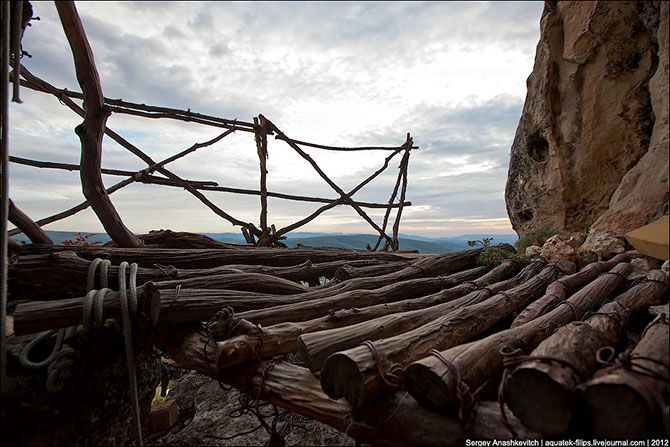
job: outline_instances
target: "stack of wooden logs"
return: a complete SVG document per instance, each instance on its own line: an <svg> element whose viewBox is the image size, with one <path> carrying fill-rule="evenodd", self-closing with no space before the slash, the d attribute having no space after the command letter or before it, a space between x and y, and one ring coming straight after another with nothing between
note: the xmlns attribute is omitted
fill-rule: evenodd
<svg viewBox="0 0 670 447"><path fill-rule="evenodd" d="M512 257L491 268L477 264L482 248L439 255L412 256L395 253L313 248L281 249L230 247L215 249L185 249L37 246L25 246L10 268L13 332L25 334L80 324L89 262L96 258L111 260L109 286L114 290L117 267L121 261L138 262L137 282L144 325L151 327L157 344L179 364L247 391L258 398L329 424L362 441L383 444L455 445L467 438L492 439L553 436L644 437L668 431L668 306L654 318L648 316L649 307L667 302L670 280L662 270L650 270L642 280L630 281L632 251L578 269L568 261L555 264ZM114 318L119 313L118 293L112 292L105 297L104 314ZM635 327L645 327L635 345Z"/></svg>

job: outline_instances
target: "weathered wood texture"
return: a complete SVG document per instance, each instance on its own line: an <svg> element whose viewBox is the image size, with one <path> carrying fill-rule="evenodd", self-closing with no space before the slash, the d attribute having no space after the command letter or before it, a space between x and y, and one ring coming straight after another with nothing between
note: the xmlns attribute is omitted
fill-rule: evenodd
<svg viewBox="0 0 670 447"><path fill-rule="evenodd" d="M625 353L611 366L598 371L589 381L580 386L580 419L584 425L587 433L597 438L626 439L652 438L661 434L664 430L662 416L667 417L669 369L670 365L670 335L667 314L662 314L648 325L641 340L629 356Z"/></svg>
<svg viewBox="0 0 670 447"><path fill-rule="evenodd" d="M458 345L492 327L501 320L512 315L516 309L524 307L542 294L547 285L559 275L559 269L552 265L545 268L538 274L521 285L507 291L499 293L483 302L455 310L411 331L374 342L376 354L367 346L363 345L333 354L326 361L320 375L322 387L329 396L335 398L345 397L354 407L359 407L388 392L388 387L379 371L386 368L385 364L398 364L396 368L403 368L407 365L426 356L431 349L443 350Z"/></svg>
<svg viewBox="0 0 670 447"><path fill-rule="evenodd" d="M508 260L482 277L430 295L394 303L389 305L391 312L384 312L381 316L354 324L300 335L299 348L302 357L312 372L320 370L328 357L333 353L355 347L368 340L387 338L412 330L433 320L456 308L482 301L499 291L511 288L519 283L514 280L505 281L495 287L491 285L506 278L517 271L520 266L518 262ZM484 288L488 289L476 291Z"/></svg>
<svg viewBox="0 0 670 447"><path fill-rule="evenodd" d="M537 346L530 355L550 357L555 361L529 360L521 363L511 375L506 386L508 404L516 416L523 420L525 424L547 436L559 435L567 431L576 420L574 416L574 392L578 384L595 372L599 366L596 355L600 348L617 345L631 315L637 311L658 303L667 290L670 283L666 274L658 270L649 273L645 281L633 287L619 296L613 301L604 305L592 316L585 321L577 321L562 327L552 335Z"/></svg>
<svg viewBox="0 0 670 447"><path fill-rule="evenodd" d="M616 256L610 260L591 263L575 274L564 277L549 285L544 296L527 306L513 321L511 327L519 326L551 311L568 297L568 292L577 288L585 285L592 281L601 273L609 270L621 262L626 262L630 260L630 256L625 253Z"/></svg>
<svg viewBox="0 0 670 447"><path fill-rule="evenodd" d="M35 244L53 244L53 242L43 230L14 204L12 200L9 200L8 220L19 229Z"/></svg>
<svg viewBox="0 0 670 447"><path fill-rule="evenodd" d="M411 395L424 405L444 411L452 411L460 406L459 387L463 386L459 381L466 385L471 396L478 389L488 383L496 383L503 371L503 359L499 349L503 348L531 350L558 327L571 321L603 302L623 281L622 277L615 275L603 275L573 295L569 301L569 305L559 306L549 313L523 325L498 332L482 339L448 349L439 353L451 364L452 369L436 356L429 356L409 365L405 372L406 386ZM546 403L539 394L527 392L527 388L523 388L523 393L527 398ZM620 264L613 269L613 273L624 274L631 268L628 264ZM572 281L564 281L567 287L576 286ZM531 387L529 383L523 382L522 387ZM576 274L562 278L566 279L580 274ZM539 414L546 414L544 409Z"/></svg>
<svg viewBox="0 0 670 447"><path fill-rule="evenodd" d="M86 295L87 291L87 278L90 262L82 259L71 252L61 252L50 255L20 256L10 270L10 284L12 288L12 299L53 300ZM178 286L191 289L224 289L281 295L305 293L309 288L299 283L275 276L259 273L252 273L229 267L195 270L178 270L165 265L158 268L137 268L137 284L142 285L150 281L155 282L156 287L162 289L173 289ZM118 290L118 266L110 266L108 270L108 287ZM96 287L100 288L100 268L96 275Z"/></svg>
<svg viewBox="0 0 670 447"><path fill-rule="evenodd" d="M245 245L220 242L204 235L187 232L177 232L169 230L165 230L151 231L147 234L143 234L137 235L144 243L146 247L181 249L238 249L245 248ZM118 246L113 241L104 245L108 247Z"/></svg>
<svg viewBox="0 0 670 447"><path fill-rule="evenodd" d="M171 265L177 268L195 269L216 267L228 264L243 264L273 266L293 266L303 263L307 260L316 263L349 260L364 260L401 261L405 259L400 255L390 253L372 252L352 250L295 248L291 249L267 248L206 249L132 248L65 246L31 246L24 247L22 254L47 254L59 251L73 251L79 256L85 259L91 260L95 258L108 259L116 265L124 261L131 263L135 262L141 267L152 267L156 264ZM474 256L468 250L454 256L465 264ZM420 275L414 270L414 276Z"/></svg>
<svg viewBox="0 0 670 447"><path fill-rule="evenodd" d="M99 76L94 61L93 54L77 11L73 1L56 2L56 8L73 54L76 73L83 94L84 122L74 129L81 141L81 182L83 192L107 233L121 247L141 247L142 243L123 223L107 194L101 177L102 143L107 119L111 112L105 105Z"/></svg>
<svg viewBox="0 0 670 447"><path fill-rule="evenodd" d="M355 278L366 277L371 277L395 272L404 268L408 267L410 263L406 261L400 261L398 262L391 262L383 264L368 266L357 267L349 265L345 265L337 269L333 278L339 282Z"/></svg>
<svg viewBox="0 0 670 447"><path fill-rule="evenodd" d="M482 268L472 269L446 277L424 278L394 281L393 274L387 275L388 281L378 281L382 277L372 278L356 278L340 284L339 288L326 288L308 292L302 295L299 302L281 307L264 309L239 313L236 317L240 319L245 319L255 324L270 325L286 321L299 322L321 317L339 309L355 307L364 307L418 297L451 287L459 282L475 278L481 274Z"/></svg>
<svg viewBox="0 0 670 447"><path fill-rule="evenodd" d="M87 274L90 262L69 251L64 251L45 255L25 255L17 257L10 266L9 277L12 298L47 300L80 296L86 293ZM350 261L345 260L313 264L310 260L294 266L282 267L255 265L234 264L202 269L177 269L171 266L158 264L150 268L139 267L137 274L138 285L149 281L160 281L174 279L205 278L212 275L243 273L258 273L297 282L313 282L322 277L332 277L335 271L342 266L359 266L382 265L383 261L371 259ZM119 269L115 266L109 266L109 283L111 288L118 289L117 277Z"/></svg>
<svg viewBox="0 0 670 447"><path fill-rule="evenodd" d="M488 438L509 439L511 436L500 420L495 404L488 402L481 404L476 418L467 433L456 420L422 408L410 396L396 394L366 412L365 420L352 419L353 410L346 401L329 399L321 390L318 382L309 370L284 362L265 362L252 366L245 365L222 372L217 371L213 362L216 357L216 349L204 333L194 333L184 337L173 332L164 339L169 354L175 361L186 368L193 369L241 389L246 389L250 395L302 415L316 419L348 434L358 440L376 445L428 445L451 446L461 445L466 438ZM537 436L512 419L512 424L522 438L529 438Z"/></svg>
<svg viewBox="0 0 670 447"><path fill-rule="evenodd" d="M83 319L83 297L51 301L27 301L18 304L12 316L13 318L14 334L20 335L73 326L81 324ZM156 290L149 286L138 289L138 308L147 321L151 321L152 325L156 323L161 311L161 304ZM121 318L118 292L110 291L105 295L103 303L103 314L105 318Z"/></svg>
<svg viewBox="0 0 670 447"><path fill-rule="evenodd" d="M219 343L220 351L218 366L220 369L249 360L252 353L258 355L262 358L269 358L295 351L298 347L298 337L304 334L313 333L318 334L315 338L327 337L326 330L338 328L377 318L382 316L433 305L463 294L472 289L474 285L460 285L444 291L452 293L442 293L426 297L416 298L358 308L343 308L318 318L299 322L286 321L278 324L259 328L252 326L252 330L244 330L249 325L240 325L240 331L233 331L231 338ZM314 360L314 355L306 356L304 352L305 344L310 345L310 340L301 340L300 345L303 353L303 357L312 371L320 369L319 361ZM506 266L495 272L496 276L504 276ZM330 354L321 351L322 361ZM451 282L447 276L445 283ZM492 278L491 274L484 276ZM414 282L419 280L409 280Z"/></svg>

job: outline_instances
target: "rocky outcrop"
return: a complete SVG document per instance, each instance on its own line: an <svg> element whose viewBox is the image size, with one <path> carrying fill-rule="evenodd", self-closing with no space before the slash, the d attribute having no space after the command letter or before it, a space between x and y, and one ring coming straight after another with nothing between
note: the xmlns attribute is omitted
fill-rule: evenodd
<svg viewBox="0 0 670 447"><path fill-rule="evenodd" d="M541 20L541 36L537 48L534 69L527 81L528 93L512 148L506 191L507 210L514 229L521 235L540 228L553 228L566 233L576 233L592 227L612 230L618 235L667 213L668 186L668 2L605 2L560 1L546 3Z"/></svg>

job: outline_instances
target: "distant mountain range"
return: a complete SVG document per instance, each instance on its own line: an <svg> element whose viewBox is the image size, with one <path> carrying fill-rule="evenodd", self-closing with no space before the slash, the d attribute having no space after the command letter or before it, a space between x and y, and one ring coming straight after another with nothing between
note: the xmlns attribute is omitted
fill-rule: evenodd
<svg viewBox="0 0 670 447"><path fill-rule="evenodd" d="M473 240L479 240L485 237L493 237L492 244L505 243L514 244L518 237L514 234L467 234L456 236L434 238L415 235L401 234L399 236L400 250L417 250L422 253L446 253L463 249L468 247L467 242ZM283 242L292 247L299 245L315 247L332 247L358 249L365 249L367 244L374 246L378 237L371 234L325 233L305 232L291 232ZM201 233L211 238L222 242L243 244L244 240L241 234L235 233ZM66 240L74 240L76 232L66 231L45 231L55 243L59 244ZM86 239L90 242L99 242L104 244L110 240L109 236L105 233L83 233L84 236L91 235ZM28 238L22 234L13 237L16 241L28 243Z"/></svg>

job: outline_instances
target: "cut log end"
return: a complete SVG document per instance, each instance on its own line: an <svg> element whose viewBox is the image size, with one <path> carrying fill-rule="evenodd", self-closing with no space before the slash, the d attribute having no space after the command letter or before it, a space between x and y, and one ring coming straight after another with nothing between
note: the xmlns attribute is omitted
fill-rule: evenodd
<svg viewBox="0 0 670 447"><path fill-rule="evenodd" d="M363 394L363 377L357 366L356 362L352 361L348 356L337 353L332 355L326 360L324 368L321 372L320 379L322 390L330 397L334 399L345 397L353 407L359 407L355 404L360 401Z"/></svg>
<svg viewBox="0 0 670 447"><path fill-rule="evenodd" d="M405 379L408 393L413 397L421 404L432 409L443 411L452 409L450 404L455 400L450 396L450 392L447 381L443 379L448 372L447 370L444 374L437 374L433 369L431 364L424 364L419 361L408 366L405 370ZM452 390L451 394L456 394Z"/></svg>
<svg viewBox="0 0 670 447"><path fill-rule="evenodd" d="M643 398L638 391L624 383L619 384L609 383L602 383L587 387L580 395L581 408L584 412L583 422L586 432L598 438L617 439L629 439L646 438L657 427L651 427L649 422L654 420L654 415L649 413L649 408Z"/></svg>
<svg viewBox="0 0 670 447"><path fill-rule="evenodd" d="M574 396L573 391L566 389L545 372L532 368L519 368L510 376L506 386L507 404L515 415L527 426L545 436L555 436L566 432L570 426L573 416L571 409ZM529 395L525 390L533 390L533 394Z"/></svg>

